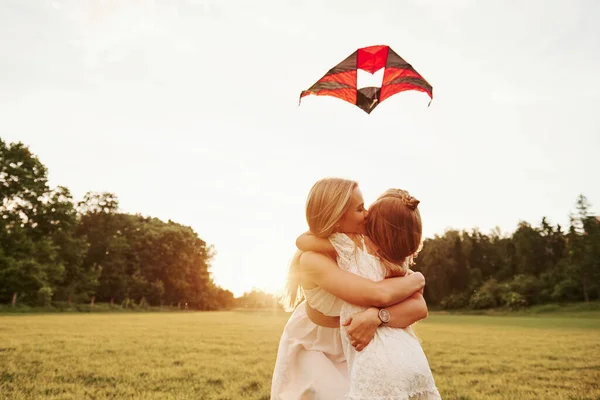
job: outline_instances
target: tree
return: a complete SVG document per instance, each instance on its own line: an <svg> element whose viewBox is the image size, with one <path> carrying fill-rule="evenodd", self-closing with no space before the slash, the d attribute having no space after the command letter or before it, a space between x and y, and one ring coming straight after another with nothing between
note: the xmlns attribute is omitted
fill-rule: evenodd
<svg viewBox="0 0 600 400"><path fill-rule="evenodd" d="M44 291L46 297L53 292L56 285L62 278L64 267L57 253L57 246L49 233L47 222L49 213L53 214L53 221L61 221L65 216L54 209L47 181L47 170L37 157L22 143L7 144L0 138L0 301L8 301L16 291L21 297L35 303L40 289L47 287Z"/></svg>
<svg viewBox="0 0 600 400"><path fill-rule="evenodd" d="M577 213L571 216L571 224L568 237L568 249L569 259L573 272L578 275L584 300L589 303L591 293L598 295L598 281L600 277L600 242L599 223L597 218L590 215L589 210L592 206L584 195L580 195L576 203Z"/></svg>
<svg viewBox="0 0 600 400"><path fill-rule="evenodd" d="M235 299L235 305L240 308L258 308L279 309L283 309L282 305L280 304L279 299L275 296L258 289L254 288L252 291L244 293L241 297Z"/></svg>

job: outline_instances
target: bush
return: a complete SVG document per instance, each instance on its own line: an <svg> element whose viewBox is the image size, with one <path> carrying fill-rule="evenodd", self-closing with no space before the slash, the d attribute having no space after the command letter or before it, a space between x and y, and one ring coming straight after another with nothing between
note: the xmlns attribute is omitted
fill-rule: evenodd
<svg viewBox="0 0 600 400"><path fill-rule="evenodd" d="M440 302L440 306L444 309L458 309L467 307L469 304L469 298L468 294L464 293L457 294L452 294L446 297Z"/></svg>
<svg viewBox="0 0 600 400"><path fill-rule="evenodd" d="M502 303L506 306L514 310L518 310L527 306L527 302L525 298L521 294L514 292L509 292L502 295Z"/></svg>
<svg viewBox="0 0 600 400"><path fill-rule="evenodd" d="M501 293L502 289L498 283L495 279L492 278L488 280L478 289L475 292L471 297L469 302L469 306L474 309L483 309L496 307L499 303Z"/></svg>
<svg viewBox="0 0 600 400"><path fill-rule="evenodd" d="M525 300L528 305L539 303L539 295L543 288L540 280L533 276L529 275L516 275L513 279L508 285L510 291L520 294Z"/></svg>
<svg viewBox="0 0 600 400"><path fill-rule="evenodd" d="M52 288L51 288L47 286L43 286L38 290L37 295L38 305L45 306L43 307L48 307L51 305L51 301L54 293L53 292Z"/></svg>
<svg viewBox="0 0 600 400"><path fill-rule="evenodd" d="M52 307L62 312L69 311L76 311L76 308L74 304L70 304L66 301L53 301L52 303Z"/></svg>
<svg viewBox="0 0 600 400"><path fill-rule="evenodd" d="M486 290L482 290L480 289L472 296L469 302L469 306L474 309L483 309L496 307L497 305L496 299L492 293Z"/></svg>
<svg viewBox="0 0 600 400"><path fill-rule="evenodd" d="M554 289L551 296L554 301L571 301L582 300L581 284L574 279L567 279L557 283L554 287Z"/></svg>

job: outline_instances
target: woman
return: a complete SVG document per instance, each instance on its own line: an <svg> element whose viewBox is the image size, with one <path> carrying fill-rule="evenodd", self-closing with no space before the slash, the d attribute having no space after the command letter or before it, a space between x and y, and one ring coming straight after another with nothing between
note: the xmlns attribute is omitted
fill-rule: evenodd
<svg viewBox="0 0 600 400"><path fill-rule="evenodd" d="M403 328L425 317L428 312L425 303L419 292L424 286L424 278L419 272L400 278L392 278L377 282L356 275L338 268L334 261L335 254L326 255L314 252L297 252L292 261L288 279L288 306L296 307L284 329L279 346L271 390L271 400L332 400L344 398L348 390L348 377L346 361L341 341L339 316L343 302L369 307L387 307L390 315L388 326ZM314 185L309 194L306 207L306 216L310 231L316 236L325 238L336 232L364 234L366 213L361 193L356 182L342 179L329 178L321 180ZM347 321L348 331L355 333L357 350L363 347L370 341L381 322L375 308L371 308ZM307 299L298 305L302 292Z"/></svg>
<svg viewBox="0 0 600 400"><path fill-rule="evenodd" d="M338 255L338 264L342 269L375 281L380 281L392 276L404 276L409 270L409 266L420 248L422 236L422 224L418 207L419 201L405 191L397 189L389 189L370 206L366 227L366 237L336 233L325 239L306 234L299 238L302 250L335 251ZM348 399L353 400L384 399L391 400L441 400L440 395L436 387L427 359L418 339L411 328L397 329L384 326L378 329L373 339L366 349L359 353L351 344L352 340L346 332L342 332L342 343L348 366L349 382ZM341 311L341 317L347 317L363 310L363 307L344 302Z"/></svg>

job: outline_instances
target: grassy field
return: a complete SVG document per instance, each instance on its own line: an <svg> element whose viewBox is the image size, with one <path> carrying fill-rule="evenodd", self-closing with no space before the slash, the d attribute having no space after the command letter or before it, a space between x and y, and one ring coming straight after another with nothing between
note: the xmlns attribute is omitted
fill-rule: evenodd
<svg viewBox="0 0 600 400"><path fill-rule="evenodd" d="M268 399L271 375L280 334L288 315L274 312L219 312L203 313L151 313L32 315L0 315L0 399ZM593 399L600 399L600 312L587 312L576 316L548 313L532 316L482 316L433 314L415 327L431 364L436 381L444 399Z"/></svg>

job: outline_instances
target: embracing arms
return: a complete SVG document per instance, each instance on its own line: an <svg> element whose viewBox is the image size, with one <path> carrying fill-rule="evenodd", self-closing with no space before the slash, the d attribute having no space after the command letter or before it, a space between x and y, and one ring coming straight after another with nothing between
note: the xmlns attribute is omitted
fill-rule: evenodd
<svg viewBox="0 0 600 400"><path fill-rule="evenodd" d="M372 307L364 311L354 314L347 321L342 321L342 325L345 326L350 337L351 343L357 351L360 351L369 344L373 338L378 327L383 325L378 315L380 309ZM402 302L387 308L390 316L390 321L384 325L394 328L405 328L427 317L428 313L427 306L422 295L417 292Z"/></svg>
<svg viewBox="0 0 600 400"><path fill-rule="evenodd" d="M296 239L296 245L299 250L304 251L311 251L323 253L330 255L334 258L337 256L336 250L329 240L326 238L317 237L310 232L305 232Z"/></svg>
<svg viewBox="0 0 600 400"><path fill-rule="evenodd" d="M376 282L343 270L338 267L337 263L327 256L320 253L310 251L303 253L300 257L298 267L304 276L326 291L349 303L366 307L387 307L398 303L406 299L423 288L425 284L425 280L422 274L417 272L405 277L391 278Z"/></svg>
<svg viewBox="0 0 600 400"><path fill-rule="evenodd" d="M423 275L419 273L415 273L403 278L392 278L377 282L370 280L340 269L334 260L337 256L336 250L327 238L321 238L307 232L297 238L296 245L301 251L305 251L300 258L300 269L303 275L331 294L349 303L362 306L386 307L401 302L416 292L423 290L425 282Z"/></svg>
<svg viewBox="0 0 600 400"><path fill-rule="evenodd" d="M359 352L371 341L377 328L382 325L379 315L379 307L387 307L390 318L386 325L395 328L405 328L428 316L427 305L422 295L425 281L422 274L410 271L407 276L400 278L391 278L378 282L374 282L340 269L337 264L329 257L312 251L329 254L334 259L337 254L333 246L328 239L317 237L309 233L305 233L298 238L296 243L300 250L312 250L304 254L301 260L302 270L308 278L327 291L352 304L371 307L364 311L357 313L342 323L348 331L353 345Z"/></svg>

